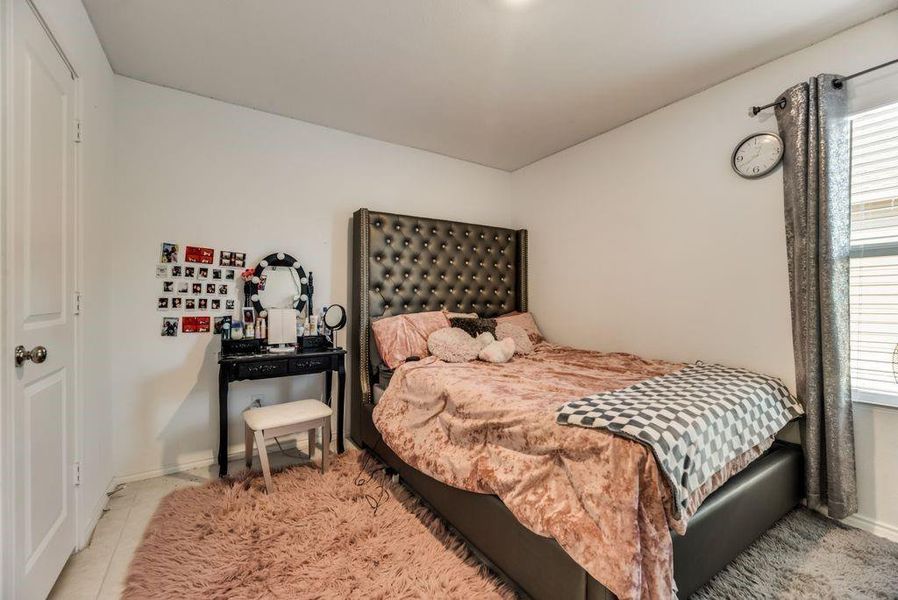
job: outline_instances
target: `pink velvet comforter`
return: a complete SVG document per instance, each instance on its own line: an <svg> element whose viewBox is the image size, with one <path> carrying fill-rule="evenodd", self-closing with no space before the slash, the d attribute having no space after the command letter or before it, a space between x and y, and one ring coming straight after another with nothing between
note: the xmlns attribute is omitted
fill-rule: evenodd
<svg viewBox="0 0 898 600"><path fill-rule="evenodd" d="M694 495L682 520L674 520L668 487L648 447L602 430L558 426L554 419L561 403L595 393L618 389L677 370L683 365L618 353L599 353L540 343L532 354L498 365L477 361L457 364L444 363L432 357L400 367L374 410L374 422L387 444L406 463L444 483L467 490L497 495L523 525L540 535L553 537L578 564L622 600L640 598L669 600L673 591L672 545L670 529L684 533L686 521L704 497L756 457L765 448L757 448L741 457Z"/></svg>

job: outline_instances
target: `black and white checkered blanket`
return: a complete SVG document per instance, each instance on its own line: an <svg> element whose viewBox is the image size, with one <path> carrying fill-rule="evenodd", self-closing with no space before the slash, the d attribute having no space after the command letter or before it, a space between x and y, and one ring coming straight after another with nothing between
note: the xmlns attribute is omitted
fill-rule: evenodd
<svg viewBox="0 0 898 600"><path fill-rule="evenodd" d="M686 506L689 495L727 463L781 430L786 423L804 413L803 408L778 379L735 368L699 362L673 373L649 379L623 389L597 394L565 404L558 410L557 423L605 429L648 445L652 449L660 468L670 482L677 515Z"/></svg>

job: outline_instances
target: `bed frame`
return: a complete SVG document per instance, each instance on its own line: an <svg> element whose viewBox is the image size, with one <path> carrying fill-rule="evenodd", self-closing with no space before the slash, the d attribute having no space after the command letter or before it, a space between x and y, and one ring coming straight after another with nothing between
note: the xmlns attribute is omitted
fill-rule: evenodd
<svg viewBox="0 0 898 600"><path fill-rule="evenodd" d="M611 599L615 597L568 556L554 539L536 535L518 522L497 496L473 493L441 483L402 462L382 440L371 419L374 403L389 381L371 341L370 320L375 317L442 309L454 312L473 312L489 317L527 308L527 231L360 210L353 214L351 338L351 438L357 445L368 449L398 472L403 482L449 523L481 559L533 599ZM674 569L680 598L688 597L804 498L803 461L799 446L778 442L766 453L708 497L691 521L686 536L674 535Z"/></svg>

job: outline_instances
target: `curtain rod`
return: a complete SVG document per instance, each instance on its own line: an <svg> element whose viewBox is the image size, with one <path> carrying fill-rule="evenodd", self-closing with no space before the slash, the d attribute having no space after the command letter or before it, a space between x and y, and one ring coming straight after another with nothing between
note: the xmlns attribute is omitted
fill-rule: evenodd
<svg viewBox="0 0 898 600"><path fill-rule="evenodd" d="M844 86L844 83L852 79L894 64L898 64L898 58L897 58L852 74L848 76L833 79L832 83L835 88L840 89ZM755 116L763 110L776 106L782 109L786 107L786 101L785 97L781 97L776 100L763 106L754 106L750 108L750 116Z"/></svg>

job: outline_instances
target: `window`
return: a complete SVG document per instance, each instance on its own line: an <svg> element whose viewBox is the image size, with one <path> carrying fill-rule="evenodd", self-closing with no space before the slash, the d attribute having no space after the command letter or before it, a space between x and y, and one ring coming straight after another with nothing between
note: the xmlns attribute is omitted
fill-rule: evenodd
<svg viewBox="0 0 898 600"><path fill-rule="evenodd" d="M850 339L850 358L853 398L857 401L898 406L898 103L859 114L852 119L851 162L851 215L850 304L851 316Z"/></svg>

